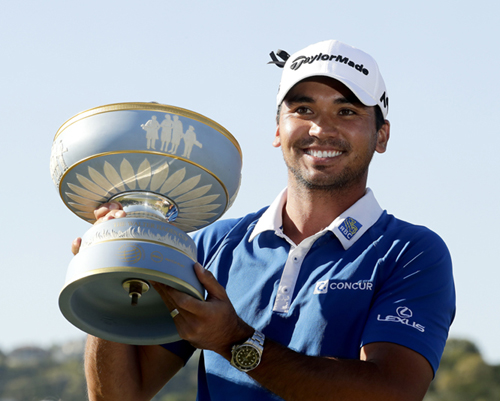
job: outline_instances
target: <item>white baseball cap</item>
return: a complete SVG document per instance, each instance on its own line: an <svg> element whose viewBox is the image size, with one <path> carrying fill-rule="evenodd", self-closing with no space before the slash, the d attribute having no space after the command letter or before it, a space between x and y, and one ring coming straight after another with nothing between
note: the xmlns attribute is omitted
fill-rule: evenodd
<svg viewBox="0 0 500 401"><path fill-rule="evenodd" d="M368 54L360 50L336 40L327 40L309 46L293 54L286 60L276 101L279 106L291 88L300 81L313 76L324 76L333 78L341 82L349 88L364 105L369 106L379 105L385 119L388 112L388 97L384 81L381 75L376 61Z"/></svg>

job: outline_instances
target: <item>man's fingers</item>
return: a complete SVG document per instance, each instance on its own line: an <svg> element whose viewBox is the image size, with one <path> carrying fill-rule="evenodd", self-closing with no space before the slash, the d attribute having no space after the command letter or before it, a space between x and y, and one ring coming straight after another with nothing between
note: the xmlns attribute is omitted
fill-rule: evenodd
<svg viewBox="0 0 500 401"><path fill-rule="evenodd" d="M208 291L207 301L201 300L167 285L159 283L151 283L159 294L170 312L174 311L173 321L181 338L185 339L197 348L214 350L215 352L222 351L226 352L230 347L233 338L241 338L246 337L240 333L241 329L245 324L238 317L223 288L216 280L211 272L207 271L197 263L194 268L198 278Z"/></svg>
<svg viewBox="0 0 500 401"><path fill-rule="evenodd" d="M209 297L212 297L218 299L223 300L227 299L227 295L224 289L218 282L210 271L206 269L199 263L195 263L194 267L195 273L200 282L206 289Z"/></svg>
<svg viewBox="0 0 500 401"><path fill-rule="evenodd" d="M190 319L191 313L184 309L176 303L171 294L170 290L174 291L178 291L166 285L152 281L151 282L153 287L160 295L163 301L170 312L173 319L177 327L180 335L181 334L183 325L185 324L185 321ZM171 313L177 309L177 313L174 315ZM191 296L178 292L184 296L191 297Z"/></svg>
<svg viewBox="0 0 500 401"><path fill-rule="evenodd" d="M77 238L73 241L71 246L71 250L74 255L78 254L81 244L82 239L80 237L78 238Z"/></svg>
<svg viewBox="0 0 500 401"><path fill-rule="evenodd" d="M126 216L126 213L122 210L114 210L110 212L101 219L98 220L103 221L105 221L110 220L116 218L121 218Z"/></svg>
<svg viewBox="0 0 500 401"><path fill-rule="evenodd" d="M164 284L151 281L153 288L158 292L168 309L171 311L174 309L177 309L186 316L186 311L188 315L200 313L202 309L205 302L193 296L178 290L174 288Z"/></svg>
<svg viewBox="0 0 500 401"><path fill-rule="evenodd" d="M168 308L171 311L176 308L176 305L174 301L167 290L168 287L165 285L157 282L151 281L151 283L153 287L158 293L161 297L165 304Z"/></svg>
<svg viewBox="0 0 500 401"><path fill-rule="evenodd" d="M99 208L94 211L94 215L97 221L98 222L105 221L114 218L118 218L126 216L124 211L121 204L114 202L102 204Z"/></svg>

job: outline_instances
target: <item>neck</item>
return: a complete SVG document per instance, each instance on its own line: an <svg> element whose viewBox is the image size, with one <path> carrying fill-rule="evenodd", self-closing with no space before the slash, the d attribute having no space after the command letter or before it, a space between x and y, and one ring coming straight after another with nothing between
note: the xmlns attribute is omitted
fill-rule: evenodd
<svg viewBox="0 0 500 401"><path fill-rule="evenodd" d="M322 230L328 226L341 214L364 196L366 189L366 185L350 188L344 188L333 190L313 190L295 185L289 181L287 193L287 201L283 211L283 229L285 234L296 244Z"/></svg>

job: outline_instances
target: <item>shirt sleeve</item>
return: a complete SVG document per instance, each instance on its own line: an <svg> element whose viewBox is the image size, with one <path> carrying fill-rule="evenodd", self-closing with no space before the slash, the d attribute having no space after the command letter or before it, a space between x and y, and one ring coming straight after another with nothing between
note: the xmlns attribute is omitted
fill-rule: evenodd
<svg viewBox="0 0 500 401"><path fill-rule="evenodd" d="M382 260L378 270L380 276L377 280L375 296L362 337L362 345L375 342L392 342L409 348L423 355L429 362L435 374L447 340L449 328L455 316L455 292L453 279L451 258L448 249L440 237L431 231L423 228L410 236L408 240L398 246L398 252L391 254Z"/></svg>
<svg viewBox="0 0 500 401"><path fill-rule="evenodd" d="M163 344L161 346L183 359L185 365L190 358L193 354L197 348L193 347L188 341L182 340L180 341Z"/></svg>

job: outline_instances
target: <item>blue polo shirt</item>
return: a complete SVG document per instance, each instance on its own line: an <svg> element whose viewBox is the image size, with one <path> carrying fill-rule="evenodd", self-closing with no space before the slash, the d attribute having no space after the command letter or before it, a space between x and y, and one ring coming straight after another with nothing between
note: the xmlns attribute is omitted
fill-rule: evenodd
<svg viewBox="0 0 500 401"><path fill-rule="evenodd" d="M282 210L286 200L286 190L267 208L241 218L217 222L195 234L199 262L212 271L217 279L225 288L238 315L249 324L274 340L300 353L313 356L327 356L349 359L359 359L360 349L365 344L376 342L391 342L405 346L423 355L436 372L455 311L455 296L450 254L442 239L427 228L401 221L381 209L369 188L365 196L331 223L327 228L296 245L282 232ZM248 376L232 367L229 362L214 352L204 350L200 365L198 400L279 400ZM164 346L187 359L192 350L183 342Z"/></svg>

